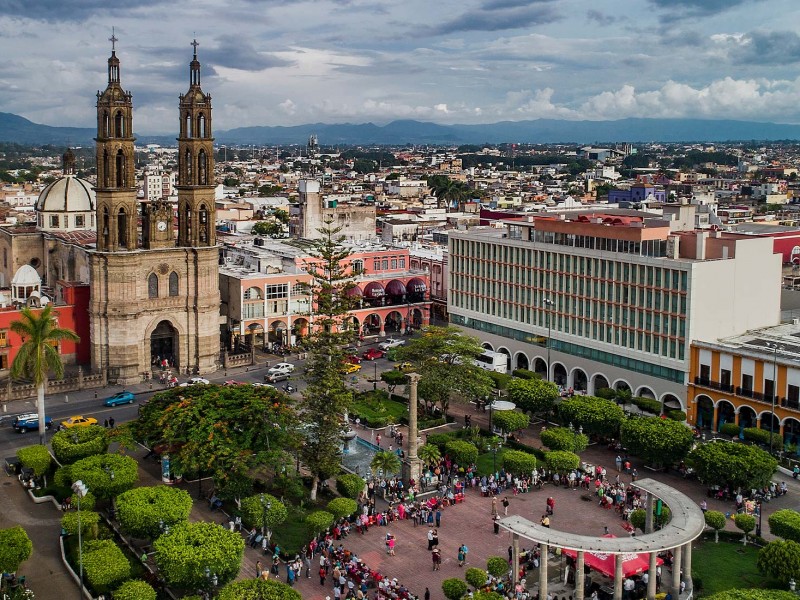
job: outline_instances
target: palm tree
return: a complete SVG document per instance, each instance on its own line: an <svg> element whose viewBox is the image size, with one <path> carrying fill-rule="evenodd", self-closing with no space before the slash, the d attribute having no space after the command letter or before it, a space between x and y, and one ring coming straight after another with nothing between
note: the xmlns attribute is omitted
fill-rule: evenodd
<svg viewBox="0 0 800 600"><path fill-rule="evenodd" d="M384 476L388 476L390 474L398 473L401 468L401 463L399 458L395 453L383 450L385 451L378 451L374 456L370 464L373 474L382 471Z"/></svg>
<svg viewBox="0 0 800 600"><path fill-rule="evenodd" d="M431 466L437 464L441 458L441 454L439 448L434 444L424 444L418 448L418 458L427 466Z"/></svg>
<svg viewBox="0 0 800 600"><path fill-rule="evenodd" d="M434 176L429 179L429 184L432 189L432 193L437 197L437 208L446 208L448 211L452 205L468 198L472 195L471 191L464 182L452 179L446 176Z"/></svg>
<svg viewBox="0 0 800 600"><path fill-rule="evenodd" d="M80 338L72 330L57 327L57 319L50 304L37 314L28 307L22 308L20 320L13 321L10 326L11 331L20 336L23 342L14 359L11 369L11 377L16 378L25 377L31 379L37 390L37 407L40 443L45 444L45 406L44 402L45 384L51 370L57 379L63 377L64 367L56 344L63 340L78 342Z"/></svg>

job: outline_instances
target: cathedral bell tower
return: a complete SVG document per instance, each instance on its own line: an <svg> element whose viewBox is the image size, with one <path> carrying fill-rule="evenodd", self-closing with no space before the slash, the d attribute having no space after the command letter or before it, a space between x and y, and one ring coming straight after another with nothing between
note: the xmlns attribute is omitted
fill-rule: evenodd
<svg viewBox="0 0 800 600"><path fill-rule="evenodd" d="M180 118L178 145L178 241L178 247L202 247L215 246L215 194L213 141L211 125L211 95L203 93L200 84L200 64L197 58L197 44L196 40L191 43L195 50L190 66L190 87L187 93L180 96L179 108Z"/></svg>
<svg viewBox="0 0 800 600"><path fill-rule="evenodd" d="M97 171L96 200L97 250L103 252L134 250L138 245L137 222L137 207L134 156L134 140L132 126L132 95L123 89L120 82L120 62L115 53L116 38L112 33L112 52L108 62L108 84L105 90L97 93L97 116L96 159Z"/></svg>

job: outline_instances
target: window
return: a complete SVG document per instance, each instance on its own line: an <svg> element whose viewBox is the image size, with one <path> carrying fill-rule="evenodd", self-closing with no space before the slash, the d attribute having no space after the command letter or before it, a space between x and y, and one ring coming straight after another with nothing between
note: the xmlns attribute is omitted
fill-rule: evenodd
<svg viewBox="0 0 800 600"><path fill-rule="evenodd" d="M381 264L381 269L384 270L388 270L389 267L388 266L389 264L388 259L382 259Z"/></svg>
<svg viewBox="0 0 800 600"><path fill-rule="evenodd" d="M59 228L59 222L60 220L58 215L51 215L50 218L50 227L53 228Z"/></svg>
<svg viewBox="0 0 800 600"><path fill-rule="evenodd" d="M174 271L169 274L169 296L178 296L179 290L179 283L178 274Z"/></svg>
<svg viewBox="0 0 800 600"><path fill-rule="evenodd" d="M364 271L364 261L359 259L357 259L352 261L352 271L355 275Z"/></svg>
<svg viewBox="0 0 800 600"><path fill-rule="evenodd" d="M8 336L7 338L8 331L6 330L1 330L0 333L0 348L3 348L8 347Z"/></svg>
<svg viewBox="0 0 800 600"><path fill-rule="evenodd" d="M251 287L246 290L244 294L244 300L251 300L262 299L261 289L257 287Z"/></svg>
<svg viewBox="0 0 800 600"><path fill-rule="evenodd" d="M154 273L148 277L148 297L152 299L153 298L158 298L158 276Z"/></svg>
<svg viewBox="0 0 800 600"><path fill-rule="evenodd" d="M720 374L720 383L723 390L730 390L731 386L731 380L732 375L730 370L725 369L721 369Z"/></svg>
<svg viewBox="0 0 800 600"><path fill-rule="evenodd" d="M399 266L401 269L405 269L406 267L406 259L404 258L400 258L399 261Z"/></svg>
<svg viewBox="0 0 800 600"><path fill-rule="evenodd" d="M268 285L266 288L266 295L267 299L288 298L288 284L278 284L276 285Z"/></svg>
<svg viewBox="0 0 800 600"><path fill-rule="evenodd" d="M398 267L398 262L396 258L392 258L394 259L391 259L391 269L397 269Z"/></svg>
<svg viewBox="0 0 800 600"><path fill-rule="evenodd" d="M752 392L753 388L753 375L742 374L742 392Z"/></svg>
<svg viewBox="0 0 800 600"><path fill-rule="evenodd" d="M84 215L76 215L75 218L75 227L84 227L85 222L85 218Z"/></svg>
<svg viewBox="0 0 800 600"><path fill-rule="evenodd" d="M307 295L310 293L310 287L306 284L302 283L298 283L293 286L291 290L291 294L293 297Z"/></svg>

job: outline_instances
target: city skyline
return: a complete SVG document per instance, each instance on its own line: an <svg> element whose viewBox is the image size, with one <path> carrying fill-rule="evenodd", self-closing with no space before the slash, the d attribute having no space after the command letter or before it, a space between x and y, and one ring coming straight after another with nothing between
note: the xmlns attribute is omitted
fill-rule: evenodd
<svg viewBox="0 0 800 600"><path fill-rule="evenodd" d="M0 23L0 50L7 59L0 67L0 110L52 125L92 126L94 98L86 91L104 88L112 25L116 28L123 86L134 94L136 131L155 134L171 133L176 127L175 106L188 81L189 43L197 37L206 87L214 97L216 130L253 125L292 125L315 122L385 122L406 118L447 124L547 118L606 120L630 117L721 118L800 123L798 63L800 59L800 8L789 0L630 0L622 11L617 3L603 0L589 4L575 0L474 0L436 5L414 1L394 6L363 0L329 0L283 3L246 0L168 3L148 0L131 9L90 0L77 6L48 2L29 4L6 0Z"/></svg>

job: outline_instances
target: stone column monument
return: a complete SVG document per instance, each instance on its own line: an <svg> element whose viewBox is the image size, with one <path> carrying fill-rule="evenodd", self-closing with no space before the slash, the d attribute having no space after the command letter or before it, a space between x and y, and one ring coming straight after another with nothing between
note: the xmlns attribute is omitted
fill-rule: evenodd
<svg viewBox="0 0 800 600"><path fill-rule="evenodd" d="M420 460L417 455L418 441L418 429L417 422L418 404L417 387L420 379L420 375L416 373L409 373L408 376L410 390L409 397L409 422L408 445L408 453L406 463L406 479L413 479L418 483L421 475L421 465Z"/></svg>

